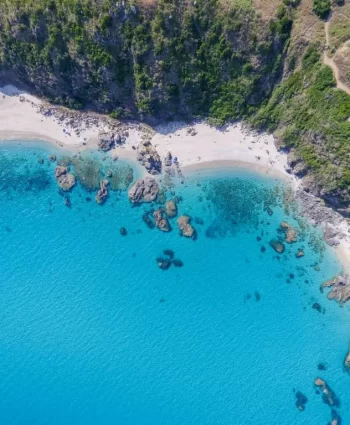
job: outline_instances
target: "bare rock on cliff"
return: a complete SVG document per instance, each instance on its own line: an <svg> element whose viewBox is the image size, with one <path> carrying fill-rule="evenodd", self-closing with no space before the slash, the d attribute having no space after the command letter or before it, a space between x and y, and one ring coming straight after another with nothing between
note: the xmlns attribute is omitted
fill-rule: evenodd
<svg viewBox="0 0 350 425"><path fill-rule="evenodd" d="M155 175L160 173L162 166L160 157L158 153L150 141L142 141L137 148L137 159L146 169L149 173Z"/></svg>
<svg viewBox="0 0 350 425"><path fill-rule="evenodd" d="M196 236L196 232L192 225L190 224L191 218L188 216L187 216L184 215L179 217L177 223L182 235L186 237L194 239Z"/></svg>
<svg viewBox="0 0 350 425"><path fill-rule="evenodd" d="M148 177L148 176L143 179L138 179L129 191L128 195L131 202L136 203L151 202L155 200L157 196L159 191L159 187L157 181L152 177Z"/></svg>
<svg viewBox="0 0 350 425"><path fill-rule="evenodd" d="M330 287L331 289L328 295L328 299L337 301L339 304L343 304L350 300L350 276L341 274L330 280L323 283L321 288Z"/></svg>
<svg viewBox="0 0 350 425"><path fill-rule="evenodd" d="M157 228L164 232L169 232L171 229L168 219L163 215L164 211L162 208L160 208L153 212L153 216L155 221L155 224Z"/></svg>

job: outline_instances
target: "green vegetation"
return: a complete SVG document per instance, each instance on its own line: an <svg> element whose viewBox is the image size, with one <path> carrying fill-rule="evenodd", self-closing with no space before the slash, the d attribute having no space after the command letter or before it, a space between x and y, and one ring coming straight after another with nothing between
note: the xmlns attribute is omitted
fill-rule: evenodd
<svg viewBox="0 0 350 425"><path fill-rule="evenodd" d="M335 82L331 68L321 63L321 47L317 45L310 45L303 58L301 69L295 72L277 88L268 102L251 120L254 125L274 131L278 136L280 145L288 150L293 149L296 155L306 166L308 171L313 177L312 186L318 189L325 198L330 199L341 192L342 199L346 204L350 199L348 188L350 181L349 147L350 133L350 97L342 91L335 89Z"/></svg>
<svg viewBox="0 0 350 425"><path fill-rule="evenodd" d="M143 9L129 2L124 6L114 0L44 0L37 2L30 0L6 0L0 4L0 67L31 87L39 94L53 101L75 108L89 107L123 118L134 117L148 120L161 119L207 117L218 123L223 123L227 120L246 117L258 109L261 102L270 94L281 71L281 56L291 28L291 14L293 2L286 6L282 3L271 23L262 22L252 5L252 0L198 0L191 5L185 0L159 0L156 8Z"/></svg>
<svg viewBox="0 0 350 425"><path fill-rule="evenodd" d="M264 8L264 1L252 0L160 0L147 8L128 1L124 3L113 0L4 0L0 2L0 74L7 75L29 86L38 94L52 101L74 108L90 108L109 114L114 118L132 118L155 122L162 120L204 118L215 124L222 124L237 119L244 119L257 128L274 132L281 146L292 151L301 174L308 173L308 182L311 188L329 200L336 199L340 206L350 206L350 121L350 96L336 89L332 71L321 63L322 47L305 39L289 38L294 23L298 24L298 14L304 11L300 0L281 0L276 9L256 10L256 3ZM331 8L331 0L313 0L313 11L322 19L326 18ZM341 41L349 35L346 25L331 27L331 37Z"/></svg>
<svg viewBox="0 0 350 425"><path fill-rule="evenodd" d="M313 0L313 9L314 13L318 15L321 19L325 19L327 17L331 10L331 0Z"/></svg>

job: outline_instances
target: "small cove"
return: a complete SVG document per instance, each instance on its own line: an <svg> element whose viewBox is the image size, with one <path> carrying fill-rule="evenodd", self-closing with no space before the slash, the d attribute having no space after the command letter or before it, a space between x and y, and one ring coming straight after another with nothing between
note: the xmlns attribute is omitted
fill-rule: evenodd
<svg viewBox="0 0 350 425"><path fill-rule="evenodd" d="M53 177L55 165L47 160L53 150L43 144L31 144L1 147L0 198L0 244L1 248L0 325L1 353L0 420L8 424L184 424L209 424L248 423L252 425L273 424L327 424L331 418L331 409L323 403L312 384L317 376L324 377L342 402L339 411L344 423L350 421L350 378L342 368L350 333L349 307L341 308L319 291L320 284L340 271L340 265L315 229L304 228L299 242L287 246L280 256L269 245L269 241L279 236L279 223L285 219L301 228L296 213L286 211L283 194L286 186L280 180L260 175L243 168L188 173L183 185L175 179L171 190L180 198L179 211L191 216L198 235L196 242L179 236L175 220L171 220L172 232L165 234L144 224L141 217L151 206L131 207L124 190L113 191L103 207L94 202L94 193L78 184L70 195L72 207L66 208ZM170 248L184 264L183 268L158 269L155 258ZM305 411L299 412L295 406L296 396L293 390L302 392L308 399ZM105 170L114 164L96 155ZM306 255L298 260L294 254L300 246ZM311 307L315 302L323 306L321 314ZM120 235L121 226L127 229L127 236ZM327 365L325 371L317 370L320 363ZM38 163L38 158L44 158L44 165Z"/></svg>

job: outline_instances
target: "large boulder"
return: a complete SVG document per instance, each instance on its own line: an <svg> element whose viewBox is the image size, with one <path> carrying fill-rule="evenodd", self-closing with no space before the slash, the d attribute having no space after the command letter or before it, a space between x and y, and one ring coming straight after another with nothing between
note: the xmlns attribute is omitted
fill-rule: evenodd
<svg viewBox="0 0 350 425"><path fill-rule="evenodd" d="M177 222L181 233L183 236L194 239L196 235L196 232L192 225L190 224L191 218L188 216L187 216L184 215L179 217Z"/></svg>
<svg viewBox="0 0 350 425"><path fill-rule="evenodd" d="M159 187L157 181L152 177L148 177L148 176L143 179L138 179L135 183L130 189L128 194L129 198L132 203L136 203L151 202L155 200L159 191Z"/></svg>
<svg viewBox="0 0 350 425"><path fill-rule="evenodd" d="M350 300L350 276L341 274L330 280L323 283L321 288L330 287L331 291L328 294L328 299L337 301L338 303L343 304Z"/></svg>
<svg viewBox="0 0 350 425"><path fill-rule="evenodd" d="M67 191L71 190L74 186L76 182L75 177L73 174L68 172L68 167L62 166L57 166L55 170L55 174L56 180L59 186L62 190Z"/></svg>
<svg viewBox="0 0 350 425"><path fill-rule="evenodd" d="M160 157L158 153L150 141L142 141L137 148L137 159L146 169L149 173L154 175L160 173L162 166Z"/></svg>
<svg viewBox="0 0 350 425"><path fill-rule="evenodd" d="M350 371L350 348L349 346L349 350L345 358L344 363L345 368L349 373Z"/></svg>
<svg viewBox="0 0 350 425"><path fill-rule="evenodd" d="M116 133L103 131L99 133L98 138L98 145L99 149L105 152L113 148L118 144L123 143L121 142L125 141L125 137L123 137Z"/></svg>
<svg viewBox="0 0 350 425"><path fill-rule="evenodd" d="M280 224L281 229L285 232L285 241L288 243L293 243L297 241L297 232L295 228L288 223L284 221Z"/></svg>
<svg viewBox="0 0 350 425"><path fill-rule="evenodd" d="M169 232L171 229L169 222L167 218L163 216L163 210L164 209L160 208L153 212L153 216L155 221L155 224L157 228L164 232Z"/></svg>
<svg viewBox="0 0 350 425"><path fill-rule="evenodd" d="M339 401L338 399L332 390L326 382L322 379L318 377L318 378L315 379L314 383L316 387L317 387L321 390L322 394L322 398L325 404L330 405L328 406L334 407L339 406Z"/></svg>
<svg viewBox="0 0 350 425"><path fill-rule="evenodd" d="M271 240L270 242L270 246L278 253L280 254L284 252L285 251L285 247L284 244L277 240Z"/></svg>
<svg viewBox="0 0 350 425"><path fill-rule="evenodd" d="M102 180L100 183L100 188L97 193L95 197L96 202L101 205L105 202L108 197L108 188L107 190L108 181L106 180Z"/></svg>
<svg viewBox="0 0 350 425"><path fill-rule="evenodd" d="M177 206L175 201L174 200L171 200L167 201L165 208L166 215L171 218L176 216L177 214Z"/></svg>

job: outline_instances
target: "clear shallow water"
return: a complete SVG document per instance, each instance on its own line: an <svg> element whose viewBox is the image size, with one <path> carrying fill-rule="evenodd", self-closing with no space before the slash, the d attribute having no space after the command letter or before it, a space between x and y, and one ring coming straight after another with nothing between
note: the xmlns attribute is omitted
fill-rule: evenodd
<svg viewBox="0 0 350 425"><path fill-rule="evenodd" d="M315 233L307 231L300 242L291 246L279 257L267 244L275 236L281 220L295 221L286 215L275 188L281 184L243 170L223 171L217 178L193 175L182 185L176 183L175 192L184 198L178 210L204 220L204 225L195 224L199 238L195 241L179 237L174 220L174 230L168 234L148 229L140 218L147 207L131 208L125 192L114 192L103 207L96 205L91 194L78 185L71 194L72 208L66 208L53 179L54 164L38 165L38 157L47 158L52 149L25 144L10 149L2 146L0 161L0 422L8 424L148 424L157 425L296 424L327 424L331 418L330 408L323 403L312 384L317 375L325 379L341 400L340 412L344 424L350 423L350 376L344 372L342 366L350 335L349 309L339 307L318 290L320 284L341 269L330 251L314 252L312 247L320 241ZM185 267L159 271L155 259L165 249L172 249ZM304 412L298 412L294 390L299 390L309 398ZM305 257L297 260L294 255L299 246L305 250ZM326 310L323 315L311 307L317 301ZM327 371L319 371L316 366L321 362L327 365ZM129 233L125 238L119 234L123 225ZM273 209L272 217L265 210L266 206ZM317 262L321 271L313 269Z"/></svg>

